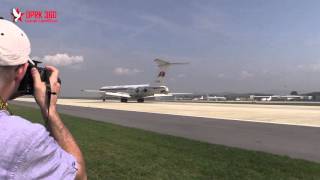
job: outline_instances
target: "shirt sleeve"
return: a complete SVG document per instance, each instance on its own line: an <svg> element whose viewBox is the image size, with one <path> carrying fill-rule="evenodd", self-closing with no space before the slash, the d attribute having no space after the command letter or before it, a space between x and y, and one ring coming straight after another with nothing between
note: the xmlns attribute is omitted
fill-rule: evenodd
<svg viewBox="0 0 320 180"><path fill-rule="evenodd" d="M37 129L36 135L32 138L30 147L25 152L25 156L20 160L22 161L18 169L16 176L17 179L63 179L67 180L71 179L75 179L77 171L77 167L76 160L73 156L62 149L57 143L49 134L44 127L40 125L36 125Z"/></svg>

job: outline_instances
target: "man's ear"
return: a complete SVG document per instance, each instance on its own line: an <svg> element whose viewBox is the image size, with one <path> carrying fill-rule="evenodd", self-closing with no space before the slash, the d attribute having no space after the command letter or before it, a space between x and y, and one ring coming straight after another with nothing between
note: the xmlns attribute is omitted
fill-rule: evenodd
<svg viewBox="0 0 320 180"><path fill-rule="evenodd" d="M24 77L27 70L29 64L28 63L24 63L26 64L21 65L16 69L16 73L15 80L16 81L20 82L23 78Z"/></svg>

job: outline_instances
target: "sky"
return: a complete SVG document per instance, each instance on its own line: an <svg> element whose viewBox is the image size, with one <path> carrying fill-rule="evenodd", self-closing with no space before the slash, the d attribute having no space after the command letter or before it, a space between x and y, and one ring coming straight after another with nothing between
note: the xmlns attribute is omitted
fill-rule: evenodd
<svg viewBox="0 0 320 180"><path fill-rule="evenodd" d="M189 65L172 67L167 74L166 83L172 92L187 92L210 93L233 92L246 93L255 92L287 94L294 90L302 93L320 90L319 76L320 72L320 1L312 0L307 1L291 0L243 0L239 1L223 0L164 0L160 1L152 0L93 0L89 1L81 0L56 1L48 0L26 0L22 1L12 0L2 0L0 8L0 15L7 19L13 19L10 15L12 8L19 8L22 12L28 10L55 10L57 14L57 23L31 23L21 22L17 23L28 35L32 45L32 56L59 68L62 81L62 96L78 96L83 95L80 89L96 89L106 85L144 84L153 82L157 73L157 68L153 61L156 57L176 62L189 62Z"/></svg>

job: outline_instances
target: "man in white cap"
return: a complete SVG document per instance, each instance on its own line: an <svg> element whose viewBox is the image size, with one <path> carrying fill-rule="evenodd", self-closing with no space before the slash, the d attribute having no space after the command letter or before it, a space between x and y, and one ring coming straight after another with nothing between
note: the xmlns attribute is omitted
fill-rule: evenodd
<svg viewBox="0 0 320 180"><path fill-rule="evenodd" d="M0 179L74 179L86 179L85 163L81 152L72 135L64 125L59 116L56 107L57 97L60 90L60 85L58 82L58 71L55 67L49 66L45 67L52 72L50 79L50 86L53 93L49 107L46 103L46 87L45 83L41 81L39 73L37 69L33 68L31 72L34 83L34 97L41 110L43 117L48 118L48 127L49 131L42 125L32 123L18 116L10 115L7 109L7 101L16 96L19 85L27 70L30 52L31 52L30 43L26 34L17 26L13 23L4 19L0 19L0 130Z"/></svg>

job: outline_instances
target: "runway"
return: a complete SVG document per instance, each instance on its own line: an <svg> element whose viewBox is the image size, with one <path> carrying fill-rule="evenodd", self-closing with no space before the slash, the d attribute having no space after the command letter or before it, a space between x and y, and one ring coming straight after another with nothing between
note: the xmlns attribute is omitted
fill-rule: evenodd
<svg viewBox="0 0 320 180"><path fill-rule="evenodd" d="M137 128L170 135L178 136L205 142L252 150L262 151L277 154L290 156L290 157L303 159L320 162L320 128L308 126L300 126L246 121L228 120L216 118L199 117L191 116L172 115L161 113L140 112L134 111L108 109L63 105L58 105L59 112L72 115L125 126ZM12 103L23 105L36 106L31 102L26 102L16 101ZM128 103L123 106L119 103L115 103L121 108L128 106L140 106L141 104ZM146 103L142 106L157 106L158 103ZM311 110L316 111L317 107ZM102 103L96 102L96 104L104 104ZM254 112L255 108L250 111ZM282 109L286 107L278 107ZM272 116L277 116L277 113ZM311 109L304 109L308 111Z"/></svg>
<svg viewBox="0 0 320 180"><path fill-rule="evenodd" d="M251 104L226 104L204 103L192 103L170 102L159 102L151 101L144 103L128 102L130 103L119 103L119 101L111 101L103 102L100 100L74 99L59 99L58 103L61 105L66 105L82 107L87 107L103 109L108 109L129 111L153 113L185 116L209 118L246 121L293 125L317 127L320 127L320 106L286 105L273 105ZM34 102L33 98L20 98L17 100L22 101Z"/></svg>

